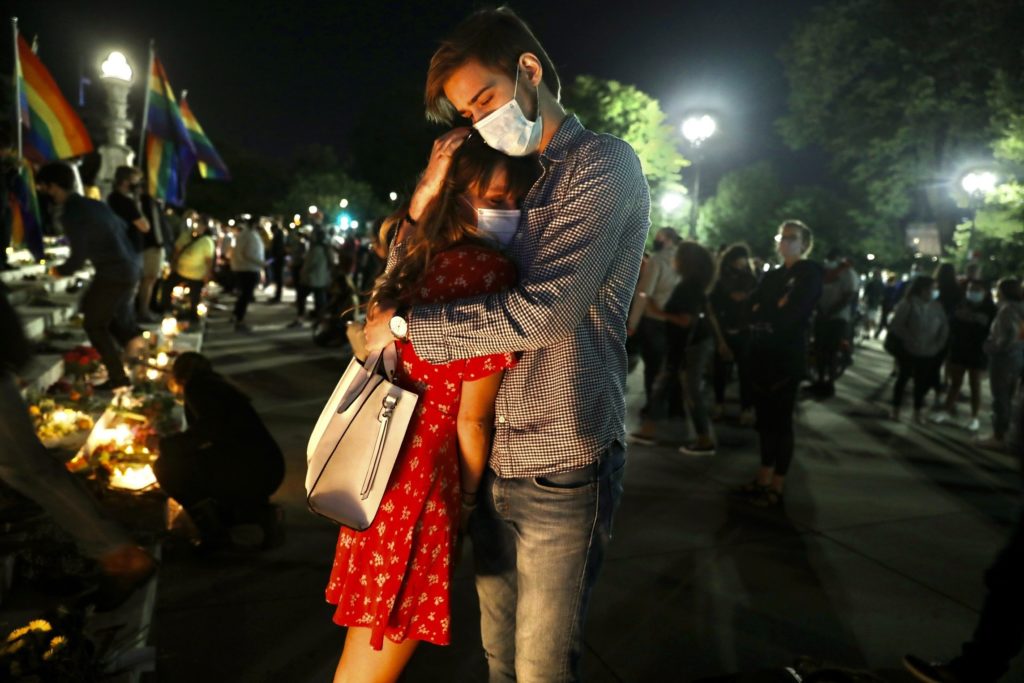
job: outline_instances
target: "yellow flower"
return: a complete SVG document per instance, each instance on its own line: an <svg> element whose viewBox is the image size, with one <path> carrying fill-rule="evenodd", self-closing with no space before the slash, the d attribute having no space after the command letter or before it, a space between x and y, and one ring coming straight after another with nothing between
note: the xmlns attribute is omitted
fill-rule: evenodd
<svg viewBox="0 0 1024 683"><path fill-rule="evenodd" d="M63 636L57 636L50 640L50 647L43 655L43 659L47 661L53 658L56 654L58 650L66 645L68 640Z"/></svg>

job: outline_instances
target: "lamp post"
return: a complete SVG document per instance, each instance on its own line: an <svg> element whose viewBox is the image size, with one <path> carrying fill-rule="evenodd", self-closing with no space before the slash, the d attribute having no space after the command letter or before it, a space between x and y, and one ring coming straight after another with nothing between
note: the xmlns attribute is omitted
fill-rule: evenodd
<svg viewBox="0 0 1024 683"><path fill-rule="evenodd" d="M133 70L122 53L113 50L100 65L101 81L107 94L107 115L104 121L106 137L105 143L99 148L101 162L96 181L102 196L106 196L112 189L114 174L118 166L131 165L134 159L134 153L127 144L127 133L133 126L128 114L128 96L133 80Z"/></svg>
<svg viewBox="0 0 1024 683"><path fill-rule="evenodd" d="M961 180L961 186L968 195L970 208L972 209L971 222L966 252L966 261L970 261L973 256L973 249L976 227L976 216L978 208L983 204L985 197L993 191L998 181L997 176L990 171L974 170L966 173Z"/></svg>
<svg viewBox="0 0 1024 683"><path fill-rule="evenodd" d="M715 133L717 129L716 121L709 115L705 114L697 116L691 116L682 121L681 130L683 135L694 149L694 186L691 209L689 235L690 239L696 239L696 228L699 210L701 157L700 153L701 145Z"/></svg>

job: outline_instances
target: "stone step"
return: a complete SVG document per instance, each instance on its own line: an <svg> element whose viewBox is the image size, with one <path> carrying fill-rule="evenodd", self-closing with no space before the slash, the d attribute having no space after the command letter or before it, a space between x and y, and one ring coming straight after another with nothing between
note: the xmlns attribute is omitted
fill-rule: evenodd
<svg viewBox="0 0 1024 683"><path fill-rule="evenodd" d="M64 363L62 355L44 354L34 356L27 366L19 372L19 376L24 384L22 388L22 395L26 396L31 392L44 392L51 385L61 379L64 373Z"/></svg>

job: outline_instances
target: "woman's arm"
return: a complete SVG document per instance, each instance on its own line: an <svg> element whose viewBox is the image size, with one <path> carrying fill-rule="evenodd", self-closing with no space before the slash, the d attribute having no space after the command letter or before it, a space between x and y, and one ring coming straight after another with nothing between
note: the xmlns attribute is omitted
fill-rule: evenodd
<svg viewBox="0 0 1024 683"><path fill-rule="evenodd" d="M459 411L457 417L457 430L460 464L460 472L463 501L469 504L475 503L475 498L490 451L493 432L495 398L504 375L504 371L500 371L477 380L463 382Z"/></svg>
<svg viewBox="0 0 1024 683"><path fill-rule="evenodd" d="M652 317L666 321L680 327L688 327L692 324L693 316L689 314L684 314L668 313L662 310L654 301L648 297L647 312Z"/></svg>

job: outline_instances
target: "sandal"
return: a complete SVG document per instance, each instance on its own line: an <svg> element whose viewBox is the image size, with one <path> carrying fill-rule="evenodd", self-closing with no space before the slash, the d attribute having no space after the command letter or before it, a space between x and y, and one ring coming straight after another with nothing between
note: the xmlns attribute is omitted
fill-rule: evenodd
<svg viewBox="0 0 1024 683"><path fill-rule="evenodd" d="M783 494L770 488L766 488L750 499L750 503L758 507L767 508L778 507L782 505L783 501Z"/></svg>

